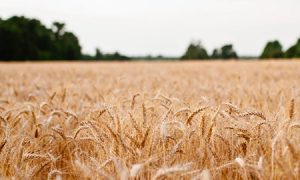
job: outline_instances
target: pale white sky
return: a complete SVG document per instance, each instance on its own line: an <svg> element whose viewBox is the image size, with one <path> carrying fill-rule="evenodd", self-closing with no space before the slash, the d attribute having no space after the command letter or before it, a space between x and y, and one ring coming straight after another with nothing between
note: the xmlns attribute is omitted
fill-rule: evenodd
<svg viewBox="0 0 300 180"><path fill-rule="evenodd" d="M239 55L259 55L267 40L279 39L285 48L293 44L300 36L300 0L0 0L0 17L5 18L15 15L23 15L40 19L44 23L48 26L54 21L61 21L67 23L67 29L74 32L79 38L84 52L93 53L95 48L98 47L103 51L110 52L117 50L128 55L162 54L167 55L182 55L190 41L200 39L209 52L215 48L227 43L233 43Z"/></svg>

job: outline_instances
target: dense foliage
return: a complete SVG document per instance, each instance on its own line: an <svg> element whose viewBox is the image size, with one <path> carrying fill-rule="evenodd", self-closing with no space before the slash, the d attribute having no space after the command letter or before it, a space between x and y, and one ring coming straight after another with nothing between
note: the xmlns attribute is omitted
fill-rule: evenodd
<svg viewBox="0 0 300 180"><path fill-rule="evenodd" d="M50 29L45 26L38 20L34 19L30 19L23 17L18 17L14 16L6 20L0 20L0 59L5 60L51 60L58 59L75 60L81 58L81 47L78 39L73 33L65 31L65 25L57 22L53 23L53 27L54 28Z"/></svg>
<svg viewBox="0 0 300 180"><path fill-rule="evenodd" d="M204 48L200 42L195 42L197 43L191 43L187 49L185 53L182 57L182 59L208 59L209 57L207 52L205 48Z"/></svg>
<svg viewBox="0 0 300 180"><path fill-rule="evenodd" d="M268 42L263 51L262 55L260 57L261 59L272 58L282 58L284 57L284 53L282 47L282 46L279 41L275 40L275 41Z"/></svg>
<svg viewBox="0 0 300 180"><path fill-rule="evenodd" d="M270 58L274 59L279 58L300 58L300 39L298 39L298 40L295 45L294 45L289 48L284 52L282 46L279 41L276 40L271 42L268 42L265 48L264 49L262 54L260 58L262 59L266 59Z"/></svg>
<svg viewBox="0 0 300 180"><path fill-rule="evenodd" d="M297 43L291 47L286 51L285 56L287 58L299 58L300 56L300 39L298 39Z"/></svg>
<svg viewBox="0 0 300 180"><path fill-rule="evenodd" d="M81 46L78 39L75 34L72 33L65 30L65 24L57 22L54 22L51 28L48 28L44 25L37 19L30 19L30 18L14 16L6 20L0 20L0 60L4 60L8 61L13 60L77 60L81 59L86 60L129 60L129 58L117 52L109 54L102 54L98 48L96 51L96 56L86 55L82 55L81 50Z"/></svg>
<svg viewBox="0 0 300 180"><path fill-rule="evenodd" d="M233 45L229 44L227 45L225 45L219 49L215 49L213 52L212 56L210 57L213 59L238 59L238 56L233 47Z"/></svg>
<svg viewBox="0 0 300 180"><path fill-rule="evenodd" d="M194 42L190 44L185 53L182 57L182 59L223 59L238 59L238 56L233 47L233 45L229 44L225 45L218 49L214 49L214 50L211 56L209 56L204 46L199 42L194 43Z"/></svg>

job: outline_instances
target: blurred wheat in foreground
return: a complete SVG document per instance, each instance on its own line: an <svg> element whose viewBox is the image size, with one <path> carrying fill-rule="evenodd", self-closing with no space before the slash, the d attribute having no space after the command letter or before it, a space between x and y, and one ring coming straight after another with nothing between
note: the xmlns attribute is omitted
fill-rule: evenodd
<svg viewBox="0 0 300 180"><path fill-rule="evenodd" d="M151 63L44 63L0 64L0 126L0 172L1 178L32 179L207 179L300 179L300 121L299 114L300 62L270 62L221 62Z"/></svg>

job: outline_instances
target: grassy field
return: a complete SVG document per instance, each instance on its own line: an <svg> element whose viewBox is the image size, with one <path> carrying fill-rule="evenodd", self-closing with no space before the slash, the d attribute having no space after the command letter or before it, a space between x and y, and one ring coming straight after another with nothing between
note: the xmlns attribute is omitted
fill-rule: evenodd
<svg viewBox="0 0 300 180"><path fill-rule="evenodd" d="M0 175L4 178L33 179L193 179L300 179L300 117L299 112L300 74L300 61L232 62L223 62L145 63L24 63L0 64Z"/></svg>

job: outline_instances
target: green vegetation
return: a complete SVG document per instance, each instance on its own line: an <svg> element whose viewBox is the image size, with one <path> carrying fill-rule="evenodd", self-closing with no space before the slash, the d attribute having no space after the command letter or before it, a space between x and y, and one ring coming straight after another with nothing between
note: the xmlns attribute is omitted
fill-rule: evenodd
<svg viewBox="0 0 300 180"><path fill-rule="evenodd" d="M298 39L297 43L288 49L285 54L285 58L300 58L300 39Z"/></svg>
<svg viewBox="0 0 300 180"><path fill-rule="evenodd" d="M284 53L282 49L282 46L279 41L275 40L275 41L268 42L263 51L262 55L259 57L262 59L266 59L271 58L275 59L278 58L282 58L284 57Z"/></svg>
<svg viewBox="0 0 300 180"><path fill-rule="evenodd" d="M129 57L123 55L118 52L112 53L102 53L99 48L96 48L96 51L94 56L86 54L83 54L82 56L82 60L86 60L99 61L99 60L106 61L114 61L116 60L121 61L129 60L133 59Z"/></svg>
<svg viewBox="0 0 300 180"><path fill-rule="evenodd" d="M53 60L57 59L74 60L81 58L81 47L77 38L73 33L65 31L65 26L61 23L55 22L52 29L47 28L39 21L35 19L30 19L23 17L18 17L14 16L6 20L0 20L0 59L5 60Z"/></svg>
<svg viewBox="0 0 300 180"><path fill-rule="evenodd" d="M284 52L282 46L278 40L272 41L267 43L267 44L263 51L262 55L259 57L262 59L270 59L287 58L300 58L300 38L299 38L295 45L294 45L289 48Z"/></svg>
<svg viewBox="0 0 300 180"><path fill-rule="evenodd" d="M94 55L87 54L83 54L81 50L81 46L78 38L72 32L66 31L65 24L58 22L54 22L50 29L44 25L37 19L32 19L21 16L14 16L5 20L0 18L0 60L8 61L17 60L89 60L96 61L100 60L104 61L123 60L176 60L180 59L185 60L189 60L226 59L239 59L239 57L234 49L232 44L227 44L218 49L214 49L212 54L210 56L201 42L192 42L188 47L186 51L182 57L166 57L161 55L155 56L150 55L133 57L124 56L118 52L110 53L103 53L97 48ZM296 43L285 51L284 51L279 41L275 40L267 43L262 53L259 58L264 59L295 58L300 58L300 38ZM256 59L256 57L242 57L242 59Z"/></svg>
<svg viewBox="0 0 300 180"><path fill-rule="evenodd" d="M206 50L203 45L199 42L195 42L197 43L191 43L188 47L185 53L182 57L181 59L186 60L190 60L195 59L199 60L203 59L207 60L208 59L238 59L238 56L233 47L233 45L229 44L225 45L222 47L218 49L214 49L214 50L211 56L209 56Z"/></svg>
<svg viewBox="0 0 300 180"><path fill-rule="evenodd" d="M209 57L207 52L200 42L195 42L197 43L191 43L185 53L182 57L181 59L185 59L183 60L190 59L209 59Z"/></svg>
<svg viewBox="0 0 300 180"><path fill-rule="evenodd" d="M58 22L53 22L52 28L48 28L42 24L39 20L34 19L30 19L22 16L20 17L15 16L3 21L0 17L0 60L4 60L8 61L13 60L81 60L79 59L88 60L129 60L129 58L117 52L110 54L102 54L98 48L96 51L96 56L82 55L81 46L78 39L75 34L72 33L65 30L65 24Z"/></svg>
<svg viewBox="0 0 300 180"><path fill-rule="evenodd" d="M213 59L238 59L238 56L233 47L233 45L229 44L227 45L225 45L219 49L215 49L213 52L212 56L210 57Z"/></svg>

